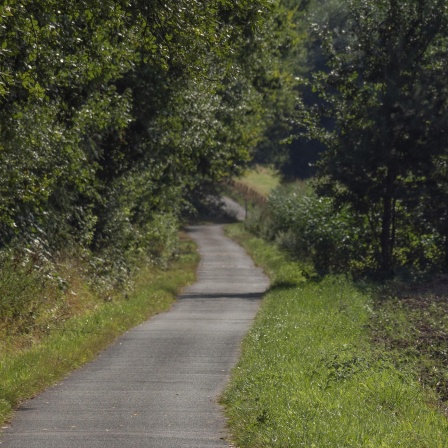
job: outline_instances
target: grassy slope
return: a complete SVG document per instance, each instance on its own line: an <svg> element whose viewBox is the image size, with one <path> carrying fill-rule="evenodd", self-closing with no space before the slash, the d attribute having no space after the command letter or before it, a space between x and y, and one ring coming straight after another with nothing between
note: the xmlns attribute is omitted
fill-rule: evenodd
<svg viewBox="0 0 448 448"><path fill-rule="evenodd" d="M245 176L241 178L237 178L239 182L249 187L259 193L267 197L271 191L277 187L280 183L280 177L273 169L266 167L258 166L253 169L247 172Z"/></svg>
<svg viewBox="0 0 448 448"><path fill-rule="evenodd" d="M273 280L273 286L267 295L255 324L245 341L242 359L234 371L232 380L223 397L236 443L242 447L373 447L445 447L448 436L448 422L435 408L435 397L423 389L407 367L397 368L387 352L373 346L366 328L372 316L372 301L368 293L363 293L350 282L342 278L328 278L318 283L307 282L302 278L298 267L284 259L277 249L258 239L243 233L239 226L230 227L230 233L245 245L260 265L264 266Z"/></svg>
<svg viewBox="0 0 448 448"><path fill-rule="evenodd" d="M59 380L69 372L92 359L118 336L128 329L143 322L153 315L169 308L180 288L194 281L198 257L192 244L184 241L180 257L166 272L155 268L142 269L139 274L134 291L128 298L116 299L111 302L99 301L92 308L89 303L77 311L77 315L69 319L30 347L13 352L7 351L0 352L0 421L3 422L10 417L14 407L24 399L31 397L49 385Z"/></svg>

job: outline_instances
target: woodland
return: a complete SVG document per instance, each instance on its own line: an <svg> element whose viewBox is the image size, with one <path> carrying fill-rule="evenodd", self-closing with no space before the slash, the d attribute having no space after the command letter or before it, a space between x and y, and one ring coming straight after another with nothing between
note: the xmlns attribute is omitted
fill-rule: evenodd
<svg viewBox="0 0 448 448"><path fill-rule="evenodd" d="M445 446L448 393L447 348L448 244L448 4L443 0L3 0L0 5L0 366L0 420L6 421L23 399L29 398L93 357L123 331L170 307L180 288L193 281L198 256L181 226L199 217L208 197L228 192L228 183L258 164L280 173L282 183L252 211L243 226L228 227L271 276L272 286L263 301L261 313L246 340L242 360L223 398L239 446Z"/></svg>
<svg viewBox="0 0 448 448"><path fill-rule="evenodd" d="M61 2L54 0L6 0L0 7L0 249L4 297L12 277L43 272L41 278L64 285L64 279L47 267L69 257L82 259L90 268L89 274L105 290L124 287L141 261L163 266L176 254L179 225L195 213L197 202L228 179L240 174L253 162L274 165L286 181L309 178L305 195L288 186L271 195L268 218L253 223L253 229L280 242L293 253L311 261L319 272L346 272L356 275L419 275L448 269L447 152L446 148L448 84L447 69L448 7L443 0L281 0L165 0L120 0ZM15 299L11 297L3 303L4 313Z"/></svg>
<svg viewBox="0 0 448 448"><path fill-rule="evenodd" d="M181 215L190 207L192 194L204 184L215 183L240 172L250 157L250 151L261 134L267 115L262 105L276 51L266 32L275 34L277 26L271 26L273 5L269 2L185 1L75 1L8 1L0 9L1 48L0 53L0 242L3 250L20 252L22 256L49 258L62 251L87 251L102 269L114 271L114 276L126 275L135 252L144 252L150 260L162 263L171 256Z"/></svg>

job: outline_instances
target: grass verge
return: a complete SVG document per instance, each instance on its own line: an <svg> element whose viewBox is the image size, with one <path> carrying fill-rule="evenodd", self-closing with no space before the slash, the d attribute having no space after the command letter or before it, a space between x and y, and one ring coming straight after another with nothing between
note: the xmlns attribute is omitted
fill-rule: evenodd
<svg viewBox="0 0 448 448"><path fill-rule="evenodd" d="M198 257L192 242L183 241L179 258L166 270L149 267L141 269L135 281L134 291L127 296L109 301L100 300L93 308L89 306L83 311L79 310L78 315L70 318L30 347L15 351L5 350L0 354L0 421L4 422L10 418L15 407L23 400L31 397L62 378L68 373L92 359L118 336L128 329L143 322L152 316L169 308L181 288L194 281Z"/></svg>
<svg viewBox="0 0 448 448"><path fill-rule="evenodd" d="M436 396L418 382L409 364L404 363L398 368L391 353L372 343L369 326L374 315L371 293L360 290L350 281L342 277L328 277L318 282L307 281L301 276L297 264L289 262L275 247L259 239L244 233L241 226L235 225L228 228L229 234L243 243L258 264L264 267L272 279L272 286L266 295L262 307L254 325L243 344L243 355L222 398L236 444L241 447L302 447L410 447L445 447L448 434L448 422L436 407Z"/></svg>

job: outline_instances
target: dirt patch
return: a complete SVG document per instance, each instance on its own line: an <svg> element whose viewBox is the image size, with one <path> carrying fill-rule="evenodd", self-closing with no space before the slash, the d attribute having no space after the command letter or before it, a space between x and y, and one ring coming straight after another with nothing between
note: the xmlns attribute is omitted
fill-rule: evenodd
<svg viewBox="0 0 448 448"><path fill-rule="evenodd" d="M413 363L418 374L418 379L425 387L429 387L437 393L439 404L444 413L448 416L448 275L439 275L419 284L410 286L406 285L395 285L386 292L381 294L376 301L372 332L374 342L384 347L392 353L398 364L407 363Z"/></svg>
<svg viewBox="0 0 448 448"><path fill-rule="evenodd" d="M402 291L403 297L409 296L410 298L415 297L419 298L419 302L423 301L424 302L432 301L434 299L442 301L448 299L448 274L444 274L442 275L438 275L431 278L426 281L419 284L413 285Z"/></svg>

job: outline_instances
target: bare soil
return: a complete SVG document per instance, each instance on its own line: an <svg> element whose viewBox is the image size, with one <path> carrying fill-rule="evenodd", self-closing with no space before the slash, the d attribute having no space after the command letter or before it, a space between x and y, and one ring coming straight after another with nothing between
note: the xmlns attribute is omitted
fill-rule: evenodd
<svg viewBox="0 0 448 448"><path fill-rule="evenodd" d="M389 295L381 294L376 303L374 322L372 326L373 340L393 352L398 362L414 363L419 374L419 380L425 387L429 387L436 391L439 401L438 405L448 417L448 275L437 275L424 282L410 286L403 285L395 286L389 291Z"/></svg>

